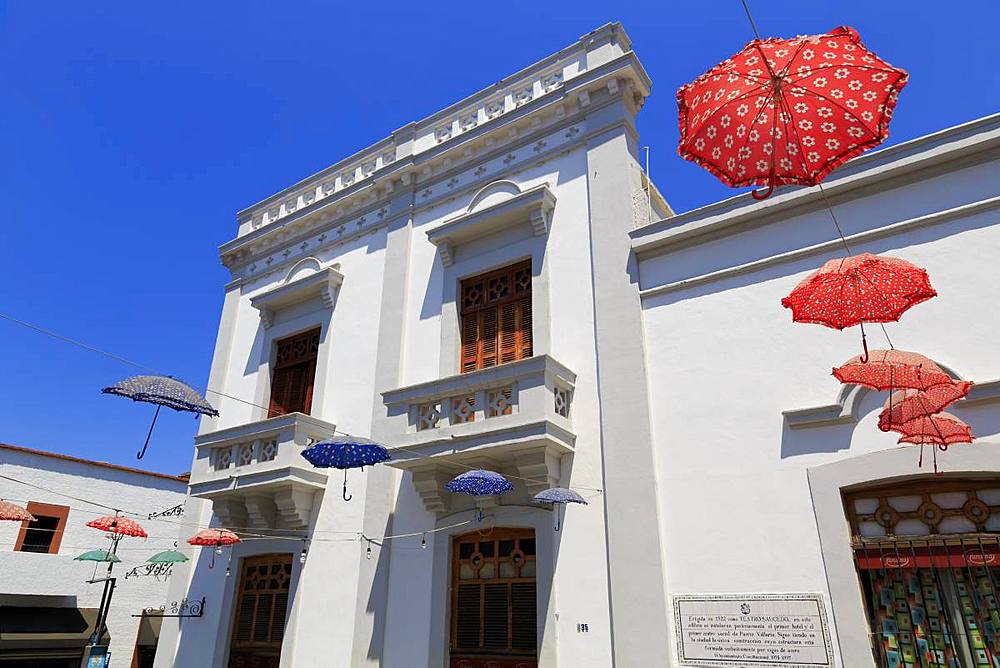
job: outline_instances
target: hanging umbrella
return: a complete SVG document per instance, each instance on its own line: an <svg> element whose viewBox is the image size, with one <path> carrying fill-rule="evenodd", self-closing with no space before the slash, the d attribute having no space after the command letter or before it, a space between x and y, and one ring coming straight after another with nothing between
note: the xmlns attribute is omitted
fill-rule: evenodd
<svg viewBox="0 0 1000 668"><path fill-rule="evenodd" d="M0 520L19 521L35 521L36 518L29 512L20 506L0 499Z"/></svg>
<svg viewBox="0 0 1000 668"><path fill-rule="evenodd" d="M902 434L898 444L915 444L920 446L920 457L918 461L918 466L922 466L924 445L932 445L934 472L938 475L937 456L937 449L944 451L951 445L957 443L971 443L974 438L970 426L955 416L945 412L918 418L899 425L893 425L892 430Z"/></svg>
<svg viewBox="0 0 1000 668"><path fill-rule="evenodd" d="M569 503L574 503L587 505L586 500L578 493L572 489L562 488L550 488L540 492L533 497L535 502L552 504L557 513L554 528L555 531L559 531L561 523L559 515L560 511L558 508L562 507Z"/></svg>
<svg viewBox="0 0 1000 668"><path fill-rule="evenodd" d="M103 393L119 395L137 401L154 404L157 406L143 449L137 453L137 459L142 459L147 447L161 406L166 406L175 410L213 416L220 415L199 393L185 383L167 376L151 375L140 375L127 378L111 386L102 389Z"/></svg>
<svg viewBox="0 0 1000 668"><path fill-rule="evenodd" d="M754 39L736 54L678 90L680 138L679 155L702 166L730 187L767 185L765 193L752 193L756 199L767 198L779 184L816 185L843 162L885 141L897 96L907 81L907 73L886 63L863 45L855 29L840 26L829 33L785 39Z"/></svg>
<svg viewBox="0 0 1000 668"><path fill-rule="evenodd" d="M367 439L349 436L327 439L316 443L301 452L302 456L310 462L314 467L344 469L343 499L348 502L352 497L347 494L347 470L376 464L390 459L387 449L381 445Z"/></svg>
<svg viewBox="0 0 1000 668"><path fill-rule="evenodd" d="M909 388L920 390L926 390L936 386L950 384L954 381L940 366L925 356L918 353L894 350L872 350L866 361L864 355L855 356L839 367L833 369L833 374L841 383L862 385L878 391L882 391Z"/></svg>
<svg viewBox="0 0 1000 668"><path fill-rule="evenodd" d="M972 382L961 381L936 386L925 391L910 389L896 391L891 394L879 416L879 428L883 431L890 431L895 427L916 419L932 415L939 412L956 401L966 396L972 387Z"/></svg>
<svg viewBox="0 0 1000 668"><path fill-rule="evenodd" d="M188 544L196 546L209 547L214 547L209 568L214 568L215 556L222 554L222 547L229 546L242 542L241 538L233 532L224 528L219 528L215 529L206 529L199 532L187 540Z"/></svg>
<svg viewBox="0 0 1000 668"><path fill-rule="evenodd" d="M116 538L123 536L139 537L146 538L148 535L143 527L133 520L119 516L104 516L86 523L86 526L98 529L112 534Z"/></svg>
<svg viewBox="0 0 1000 668"><path fill-rule="evenodd" d="M479 469L468 471L457 476L445 485L446 489L451 492L465 494L476 498L499 495L512 491L514 487L508 480L498 473L486 470ZM480 505L477 518L480 522L483 517L483 511Z"/></svg>
<svg viewBox="0 0 1000 668"><path fill-rule="evenodd" d="M173 550L167 550L155 554L147 560L147 563L156 564L182 563L187 561L190 559L179 551Z"/></svg>
<svg viewBox="0 0 1000 668"><path fill-rule="evenodd" d="M862 341L867 355L867 345L863 327L866 322L884 323L898 320L904 312L913 306L936 296L936 291L932 288L926 271L904 260L864 253L859 255L828 261L818 270L801 281L791 293L780 301L782 306L791 309L794 322L814 323L840 330L855 325L861 325Z"/></svg>
<svg viewBox="0 0 1000 668"><path fill-rule="evenodd" d="M903 435L898 442L902 444L933 444L946 447L956 443L971 443L974 438L969 425L952 414L943 412L932 415L920 417L900 425L893 425L892 430Z"/></svg>
<svg viewBox="0 0 1000 668"><path fill-rule="evenodd" d="M86 561L101 562L120 563L121 559L116 554L103 550L96 549L94 550L88 551L74 558L75 561Z"/></svg>

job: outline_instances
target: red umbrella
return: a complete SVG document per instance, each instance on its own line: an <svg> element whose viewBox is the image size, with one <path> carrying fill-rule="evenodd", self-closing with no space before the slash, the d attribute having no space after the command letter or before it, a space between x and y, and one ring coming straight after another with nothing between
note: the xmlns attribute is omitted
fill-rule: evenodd
<svg viewBox="0 0 1000 668"><path fill-rule="evenodd" d="M35 517L25 509L15 504L0 499L0 520L19 521L34 521Z"/></svg>
<svg viewBox="0 0 1000 668"><path fill-rule="evenodd" d="M144 528L136 522L130 519L119 516L104 516L86 523L86 526L98 529L120 536L124 536L141 537L146 538L148 535Z"/></svg>
<svg viewBox="0 0 1000 668"><path fill-rule="evenodd" d="M894 350L872 350L866 362L863 355L855 356L839 367L833 369L833 375L843 384L859 384L878 391L893 390L903 388L926 390L936 386L954 382L952 378L930 359L918 353L892 349Z"/></svg>
<svg viewBox="0 0 1000 668"><path fill-rule="evenodd" d="M239 536L228 529L221 528L219 529L206 529L199 532L187 540L189 544L197 546L205 546L218 547L230 545L242 542Z"/></svg>
<svg viewBox="0 0 1000 668"><path fill-rule="evenodd" d="M952 414L944 412L940 412L933 415L921 417L899 425L894 425L892 430L902 434L899 443L920 444L933 444L941 446L946 446L956 443L971 443L974 437L969 425Z"/></svg>
<svg viewBox="0 0 1000 668"><path fill-rule="evenodd" d="M939 385L924 391L913 389L900 390L892 393L879 416L879 428L883 431L889 431L910 421L935 414L939 412L956 401L966 396L972 387L972 383L967 381L961 381Z"/></svg>
<svg viewBox="0 0 1000 668"><path fill-rule="evenodd" d="M910 307L936 296L936 291L932 288L926 271L904 260L864 253L859 255L829 261L798 284L789 295L782 299L781 304L792 311L793 321L819 324L838 329L871 322L885 323L898 320Z"/></svg>
<svg viewBox="0 0 1000 668"><path fill-rule="evenodd" d="M898 94L906 83L908 74L886 63L863 45L857 32L850 27L839 27L827 34L785 38L753 39L738 53L678 90L680 136L679 155L704 167L730 187L767 185L769 190L756 198L768 197L777 184L816 185L837 166L884 141Z"/></svg>

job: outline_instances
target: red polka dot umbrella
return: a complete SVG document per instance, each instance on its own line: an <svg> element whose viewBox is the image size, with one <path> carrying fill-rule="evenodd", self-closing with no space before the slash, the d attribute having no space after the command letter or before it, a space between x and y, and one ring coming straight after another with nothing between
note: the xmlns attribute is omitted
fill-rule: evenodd
<svg viewBox="0 0 1000 668"><path fill-rule="evenodd" d="M187 540L188 543L195 546L206 546L215 547L226 546L242 542L239 536L228 529L221 528L219 529L206 529L199 532Z"/></svg>
<svg viewBox="0 0 1000 668"><path fill-rule="evenodd" d="M25 509L15 504L0 499L0 520L15 521L34 521L35 517Z"/></svg>
<svg viewBox="0 0 1000 668"><path fill-rule="evenodd" d="M86 526L94 528L114 534L116 537L121 536L141 537L145 539L148 535L143 527L133 520L119 516L104 516L86 523Z"/></svg>
<svg viewBox="0 0 1000 668"><path fill-rule="evenodd" d="M907 81L907 73L888 64L862 45L859 34L850 27L839 27L827 34L753 40L737 53L678 90L680 138L679 155L707 169L730 187L767 185L767 192L754 194L759 200L769 196L777 184L816 185L843 162L885 141L896 98Z"/></svg>
<svg viewBox="0 0 1000 668"><path fill-rule="evenodd" d="M900 425L894 425L892 431L903 434L898 443L917 444L933 444L941 446L946 446L957 443L971 443L974 437L968 424L950 413L940 412L933 415L920 417Z"/></svg>
<svg viewBox="0 0 1000 668"><path fill-rule="evenodd" d="M906 310L937 295L925 270L901 259L864 253L858 255L828 261L820 269L804 279L789 295L782 299L781 304L792 311L792 321L819 324L839 330L861 324L862 343L868 353L863 323L881 323L897 321Z"/></svg>
<svg viewBox="0 0 1000 668"><path fill-rule="evenodd" d="M932 360L918 353L893 349L891 350L871 350L867 360L864 355L855 356L839 367L833 369L833 374L841 383L862 385L878 391L892 390L906 388L926 390L936 386L954 383L953 379Z"/></svg>
<svg viewBox="0 0 1000 668"><path fill-rule="evenodd" d="M910 421L938 413L948 406L967 395L972 386L972 382L962 381L936 386L925 391L912 389L900 390L892 393L879 416L879 428L883 431L889 431Z"/></svg>

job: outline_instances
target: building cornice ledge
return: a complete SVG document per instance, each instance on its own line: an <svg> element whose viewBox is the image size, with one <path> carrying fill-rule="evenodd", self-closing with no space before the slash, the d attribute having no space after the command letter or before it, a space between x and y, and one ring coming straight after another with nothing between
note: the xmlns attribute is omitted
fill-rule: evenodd
<svg viewBox="0 0 1000 668"><path fill-rule="evenodd" d="M938 167L974 155L1000 150L1000 113L998 113L855 158L836 171L836 177L824 182L823 192L816 188L797 188L759 202L746 193L657 222L631 232L633 251L641 258L709 241L774 221L777 216L788 216L790 212L825 206L822 194L833 200L925 169Z"/></svg>

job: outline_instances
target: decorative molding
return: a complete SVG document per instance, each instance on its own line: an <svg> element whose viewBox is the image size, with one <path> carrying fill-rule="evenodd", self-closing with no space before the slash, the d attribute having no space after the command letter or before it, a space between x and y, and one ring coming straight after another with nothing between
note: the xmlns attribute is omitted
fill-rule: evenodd
<svg viewBox="0 0 1000 668"><path fill-rule="evenodd" d="M251 297L251 306L259 311L265 328L271 328L276 311L280 309L318 297L326 308L334 308L339 288L343 281L343 275L332 266L303 277L286 283L257 295Z"/></svg>
<svg viewBox="0 0 1000 668"><path fill-rule="evenodd" d="M840 250L844 243L839 238L735 266L640 290L640 297L646 299L713 282L758 271L768 267ZM859 246L869 242L964 217L980 214L1000 208L1000 196L997 196L887 225L847 236L846 241L853 246ZM655 248L657 253L667 253L688 245L688 240L684 234L678 234L672 242L660 241ZM633 248L639 253L644 246L633 241Z"/></svg>
<svg viewBox="0 0 1000 668"><path fill-rule="evenodd" d="M477 210L473 208L433 229L426 232L428 239L437 247L443 266L450 266L453 261L454 247L523 223L529 223L535 236L544 236L548 231L556 199L546 183L523 191L513 182L504 180L485 186L473 199L470 209L494 191L510 195L508 199ZM510 194L510 185L516 190L518 194Z"/></svg>
<svg viewBox="0 0 1000 668"><path fill-rule="evenodd" d="M863 398L873 390L860 385L847 384L842 386L836 402L828 405L782 411L786 422L791 429L805 429L855 423L860 419L859 408ZM948 410L960 410L967 406L996 401L1000 401L1000 379L974 384L967 397L956 402ZM952 377L961 380L961 376L939 363Z"/></svg>

